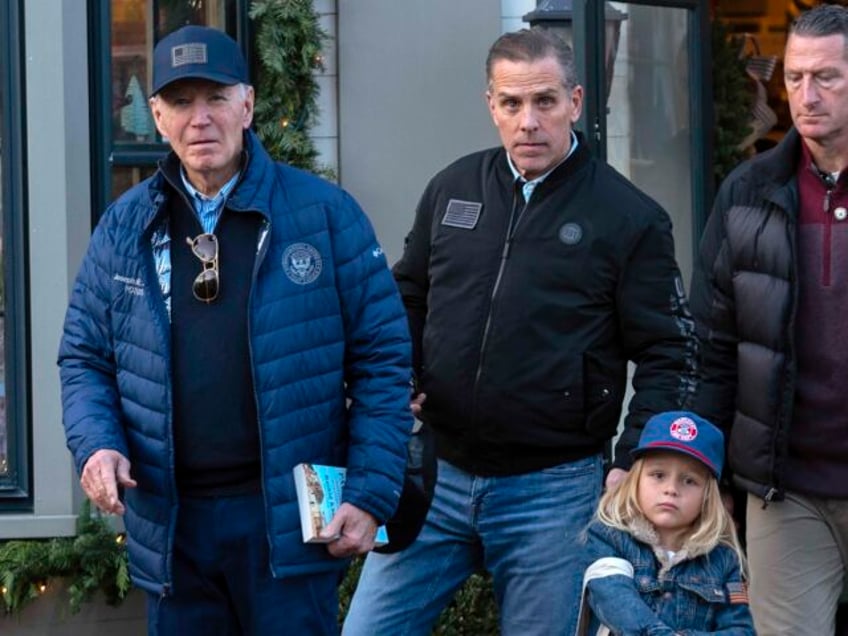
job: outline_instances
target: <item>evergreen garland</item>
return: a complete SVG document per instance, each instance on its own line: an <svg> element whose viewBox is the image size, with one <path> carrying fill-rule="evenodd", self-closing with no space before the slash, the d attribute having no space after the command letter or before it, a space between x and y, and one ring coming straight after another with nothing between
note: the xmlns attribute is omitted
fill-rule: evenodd
<svg viewBox="0 0 848 636"><path fill-rule="evenodd" d="M720 183L734 167L747 157L745 150L738 148L741 143L751 132L751 110L754 93L745 69L745 60L739 56L743 45L738 37L732 36L727 25L716 18L712 23L712 74L714 106L714 142L713 169L716 186Z"/></svg>
<svg viewBox="0 0 848 636"><path fill-rule="evenodd" d="M71 613L78 612L83 602L90 601L99 590L107 603L114 606L120 604L126 596L131 586L123 534L117 534L99 513L92 515L90 503L87 499L78 518L76 536L37 540L13 540L0 543L0 605L6 614L18 613L30 602L37 598L60 577L65 582Z"/></svg>
<svg viewBox="0 0 848 636"><path fill-rule="evenodd" d="M256 31L255 49L260 63L256 77L257 95L254 118L256 131L272 158L315 172L328 172L319 168L316 161L318 153L309 135L309 129L314 125L318 111L317 100L319 88L313 72L323 70L322 45L328 36L319 26L318 15L313 9L312 0L253 0L249 14L254 23Z"/></svg>

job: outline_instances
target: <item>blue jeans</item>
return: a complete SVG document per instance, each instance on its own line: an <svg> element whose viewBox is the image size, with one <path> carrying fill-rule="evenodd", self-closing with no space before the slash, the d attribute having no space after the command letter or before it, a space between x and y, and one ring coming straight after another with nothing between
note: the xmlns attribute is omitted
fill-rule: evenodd
<svg viewBox="0 0 848 636"><path fill-rule="evenodd" d="M585 562L584 552L578 547L577 537L593 516L601 491L602 472L600 455L526 474L502 477L477 477L440 460L437 485L432 506L418 540L405 550L393 555L370 554L367 559L343 629L344 636L378 636L427 635L454 593L471 574L483 568L492 573L496 598L500 609L501 634L520 636L574 634Z"/></svg>
<svg viewBox="0 0 848 636"><path fill-rule="evenodd" d="M211 636L246 636L287 633L315 636L337 634L337 598L338 572L318 573L283 579L273 579L270 568L264 504L261 494L208 498L181 498L173 554L173 594L165 597L148 594L148 636L206 635Z"/></svg>

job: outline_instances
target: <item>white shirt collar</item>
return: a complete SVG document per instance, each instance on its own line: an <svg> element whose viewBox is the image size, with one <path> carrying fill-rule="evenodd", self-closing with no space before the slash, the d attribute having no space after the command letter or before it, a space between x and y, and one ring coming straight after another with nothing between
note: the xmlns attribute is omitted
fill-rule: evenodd
<svg viewBox="0 0 848 636"><path fill-rule="evenodd" d="M573 129L571 132L571 145L566 155L549 170L533 180L525 181L515 166L508 152L506 153L508 164L516 181L519 180L523 181L522 190L525 202L529 201L535 188L545 180L551 173L571 156L578 146L579 141Z"/></svg>

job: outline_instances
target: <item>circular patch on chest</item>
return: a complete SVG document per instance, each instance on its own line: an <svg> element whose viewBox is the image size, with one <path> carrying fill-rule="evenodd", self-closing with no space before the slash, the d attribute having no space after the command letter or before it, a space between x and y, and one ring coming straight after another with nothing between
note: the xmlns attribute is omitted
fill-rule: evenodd
<svg viewBox="0 0 848 636"><path fill-rule="evenodd" d="M565 224L559 229L558 236L561 242L567 245L575 245L579 243L583 236L583 231L580 225L576 223L570 222Z"/></svg>
<svg viewBox="0 0 848 636"><path fill-rule="evenodd" d="M296 243L291 245L284 251L282 259L282 266L285 273L292 282L299 285L305 285L314 282L322 272L322 257L315 247L307 243Z"/></svg>

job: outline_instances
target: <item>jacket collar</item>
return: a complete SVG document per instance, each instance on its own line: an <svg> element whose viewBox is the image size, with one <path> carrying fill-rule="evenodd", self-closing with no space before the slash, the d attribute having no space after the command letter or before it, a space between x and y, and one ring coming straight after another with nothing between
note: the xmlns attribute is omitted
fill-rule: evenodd
<svg viewBox="0 0 848 636"><path fill-rule="evenodd" d="M251 210L261 213L268 221L271 217L272 192L275 187L283 187L283 183L278 183L274 175L275 163L263 146L258 137L252 130L246 130L245 135L245 151L247 155L246 165L243 178L230 196L228 207L234 210L243 211Z"/></svg>
<svg viewBox="0 0 848 636"><path fill-rule="evenodd" d="M693 559L706 554L716 547L715 545L698 548L688 542L672 556L663 548L659 544L659 537L653 525L645 519L637 518L631 522L628 529L634 538L650 546L661 566L660 574L662 574L681 562Z"/></svg>
<svg viewBox="0 0 848 636"><path fill-rule="evenodd" d="M262 145L256 134L251 130L246 130L244 134L244 167L242 177L228 199L227 208L238 211L255 211L263 215L266 220L270 220L271 192L276 183L273 174L274 162ZM148 184L149 209L143 221L143 227L148 230L161 212L168 193L168 179L165 175L173 170L175 166L179 166L179 159L172 150L158 162L158 172L151 178Z"/></svg>
<svg viewBox="0 0 848 636"><path fill-rule="evenodd" d="M797 206L797 187L796 174L798 163L801 159L801 138L794 126L787 133L778 145L774 148L753 158L750 163L750 174L755 188L761 189L765 198L791 214L795 213Z"/></svg>
<svg viewBox="0 0 848 636"><path fill-rule="evenodd" d="M544 191L556 187L578 171L590 161L591 157L586 140L582 133L578 131L574 131L578 141L577 149L547 175L543 182L537 186L537 190ZM507 160L507 153L505 148L501 147L495 158L500 181L511 190L515 180Z"/></svg>

